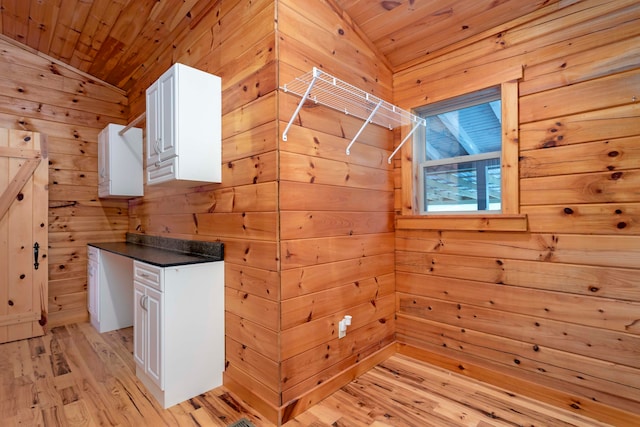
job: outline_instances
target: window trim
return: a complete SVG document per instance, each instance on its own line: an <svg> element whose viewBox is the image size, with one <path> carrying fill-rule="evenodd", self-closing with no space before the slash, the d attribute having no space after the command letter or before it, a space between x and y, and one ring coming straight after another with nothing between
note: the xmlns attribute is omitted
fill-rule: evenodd
<svg viewBox="0 0 640 427"><path fill-rule="evenodd" d="M426 229L443 230L459 230L482 231L517 231L522 232L528 230L528 220L526 214L517 214L513 215L499 214L489 214L481 213L449 214L409 215L397 216L395 223L395 229L422 230Z"/></svg>
<svg viewBox="0 0 640 427"><path fill-rule="evenodd" d="M501 164L502 190L503 197L502 204L502 214L518 214L520 202L519 197L519 114L518 81L509 81L501 84L502 102L502 117L503 121L502 152Z"/></svg>
<svg viewBox="0 0 640 427"><path fill-rule="evenodd" d="M469 230L522 231L527 229L527 216L519 213L519 173L518 164L519 146L518 83L517 79L500 83L501 96L502 134L501 174L502 198L502 213L492 213L481 211L476 213L426 214L418 215L419 207L417 193L413 190L420 187L418 180L422 178L416 171L413 160L413 149L412 144L405 144L401 165L401 179L402 183L401 196L402 205L401 214L396 219L396 229L446 229ZM484 88L469 90L470 93Z"/></svg>

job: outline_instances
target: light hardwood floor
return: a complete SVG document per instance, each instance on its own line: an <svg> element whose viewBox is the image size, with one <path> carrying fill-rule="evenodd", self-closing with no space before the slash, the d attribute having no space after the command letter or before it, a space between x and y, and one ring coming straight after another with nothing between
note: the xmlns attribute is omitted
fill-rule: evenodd
<svg viewBox="0 0 640 427"><path fill-rule="evenodd" d="M136 379L132 351L132 327L99 335L87 322L55 328L42 337L0 345L0 426L7 426L226 426L244 417L259 427L273 426L222 387L165 410L159 406ZM577 426L584 427L606 425L513 394L492 386L486 385L400 355L395 355L285 425L289 427L404 426Z"/></svg>

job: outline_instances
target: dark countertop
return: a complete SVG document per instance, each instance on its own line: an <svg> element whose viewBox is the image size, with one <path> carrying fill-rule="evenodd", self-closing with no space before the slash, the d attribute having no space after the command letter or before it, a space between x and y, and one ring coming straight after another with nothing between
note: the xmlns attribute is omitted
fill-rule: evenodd
<svg viewBox="0 0 640 427"><path fill-rule="evenodd" d="M218 242L202 242L132 234L128 233L126 242L109 242L89 243L88 245L100 249L160 267L167 267L221 261L223 260L223 244Z"/></svg>

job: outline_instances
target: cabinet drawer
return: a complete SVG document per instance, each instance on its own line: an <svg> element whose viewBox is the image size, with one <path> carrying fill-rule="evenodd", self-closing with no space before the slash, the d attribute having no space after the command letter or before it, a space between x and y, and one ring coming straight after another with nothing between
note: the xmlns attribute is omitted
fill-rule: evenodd
<svg viewBox="0 0 640 427"><path fill-rule="evenodd" d="M87 246L87 250L88 260L98 262L99 260L99 249L91 246Z"/></svg>
<svg viewBox="0 0 640 427"><path fill-rule="evenodd" d="M155 266L137 261L134 261L134 280L145 285L152 287L159 290L159 291L163 291L164 287L163 268Z"/></svg>
<svg viewBox="0 0 640 427"><path fill-rule="evenodd" d="M157 162L147 166L147 183L163 182L175 178L176 174L176 158L174 157L165 161Z"/></svg>

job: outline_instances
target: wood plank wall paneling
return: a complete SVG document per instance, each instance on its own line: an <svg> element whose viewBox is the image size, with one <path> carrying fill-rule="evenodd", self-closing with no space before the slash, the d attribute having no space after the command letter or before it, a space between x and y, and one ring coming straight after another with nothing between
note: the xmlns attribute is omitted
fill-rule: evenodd
<svg viewBox="0 0 640 427"><path fill-rule="evenodd" d="M178 12L131 3L129 10L165 23L124 50L117 48L130 33L123 26L103 35L95 16L110 22L114 17L106 2L96 2L93 15L85 4L79 11L95 29L93 40L78 40L87 49L113 49L109 62L90 64L68 48L77 35L70 33L68 41L29 38L29 46L44 46L83 70L119 81L124 93L0 39L0 127L35 130L48 136L50 154L49 253L49 322L59 324L86 319L86 242L123 240L126 231L225 243L226 331L227 364L225 383L276 422L285 421L367 367L366 361L386 356L394 339L443 365L453 360L553 388L573 398L558 403L595 416L601 403L636 413L640 398L639 334L636 319L640 306L638 225L640 221L639 167L640 109L633 97L640 73L640 6L636 0L552 2L469 43L462 41L392 72L389 63L334 2L190 0ZM375 95L409 109L520 73L520 212L528 215L530 230L525 233L436 230L394 230L393 216L402 209L403 176L398 159L392 167L385 162L400 134L369 124L347 156L344 150L362 125L362 120L308 102L295 118L286 143L280 137L300 99L277 88L315 66ZM182 62L223 77L223 183L186 189L145 187L145 196L128 202L97 199L97 134L108 122L123 123L145 111L144 90L174 62ZM337 339L337 324L346 313L354 317L345 339ZM153 54L141 59L142 45L152 43Z"/></svg>
<svg viewBox="0 0 640 427"><path fill-rule="evenodd" d="M231 388L251 390L256 399L248 401L270 413L281 406L279 330L280 326L280 285L278 188L276 39L274 26L275 4L271 0L220 2L197 1L191 11L198 19L187 29L178 25L172 35L172 43L160 43L154 55L144 65L145 72L128 92L133 117L145 109L144 91L151 83L174 62L180 62L220 76L222 80L222 183L183 189L158 186L145 187L145 196L131 201L129 215L129 231L180 238L225 242L226 371L224 380Z"/></svg>
<svg viewBox="0 0 640 427"><path fill-rule="evenodd" d="M307 5L307 11L289 1L285 1L278 4L279 59L289 58L280 64L287 66L280 70L281 84L288 82L300 72L310 71L311 67L316 66L324 69L337 77L373 94L388 101L392 97L391 71L382 55L372 49L369 42L360 38L358 29L354 28L349 20L343 18L342 13L327 5ZM292 66L297 72L287 67Z"/></svg>
<svg viewBox="0 0 640 427"><path fill-rule="evenodd" d="M520 136L520 212L528 216L529 231L522 233L439 230L396 230L397 341L420 350L415 353L442 365L442 356L459 361L460 369L469 364L557 389L566 396L553 402L595 417L604 417L600 403L637 414L640 406L640 331L636 325L640 306L640 181L640 150L640 115L638 95L640 64L640 4L636 1L603 1L586 0L561 7L553 6L536 16L450 52L431 52L431 59L397 72L394 77L395 99L405 109L448 97L460 73L493 76L501 69L524 66L523 79L519 82ZM396 194L401 197L402 174L396 172ZM397 210L404 204L396 199Z"/></svg>
<svg viewBox="0 0 640 427"><path fill-rule="evenodd" d="M388 131L369 126L349 158L344 154L349 135L354 136L362 124L359 119L316 109L303 112L291 133L289 149L276 154L283 117L291 114L298 100L276 95L277 83L307 70L310 59L314 65L333 64L334 70L347 80L357 71L359 84L373 93L391 98L391 73L348 28L335 11L325 5L314 6L311 20L308 10L299 11L300 5L288 5L289 19L283 18L279 9L278 23L289 21L276 38L273 20L275 11L268 1L219 3L199 16L198 24L187 33L179 32L172 44L158 47L156 63L144 63L145 75L138 76L139 84L129 90L132 117L144 108L143 90L174 61L185 62L223 77L223 184L183 191L146 187L146 196L131 203L129 230L225 242L227 332L227 367L224 382L267 414L281 414L279 407L313 389L319 381L326 381L389 344L393 338L393 263L392 182L387 161L393 136ZM296 310L282 321L281 305L282 288L292 295L295 274L303 274L301 303L322 297L326 299L313 305L313 322ZM327 359L319 358L315 348L334 341L339 313L351 308L358 321L352 327L353 333ZM321 244L316 259L290 255L287 259L289 270L281 270L282 239L287 239L289 249L306 251L308 246ZM347 49L335 57L326 44L328 29L337 25L348 34L331 33L334 49ZM284 382L280 375L285 348L292 357L287 356L291 379ZM292 272L290 285L280 281L284 271ZM300 21L306 25L305 42L300 41ZM335 296L345 296L341 306L329 303ZM313 370L306 371L309 359L314 357ZM301 343L296 345L281 344L286 339ZM288 335L284 338L283 321L287 322ZM276 57L288 57L275 67Z"/></svg>
<svg viewBox="0 0 640 427"><path fill-rule="evenodd" d="M351 156L345 153L346 147L363 125L362 120L328 108L307 103L295 118L286 142L279 141L281 292L281 322L280 345L283 422L305 406L324 397L327 389L317 385L339 381L362 360L381 351L394 340L395 282L393 271L394 232L393 219L393 179L391 167L386 160L392 150L393 132L375 125L367 126L351 149ZM278 8L279 73L280 86L316 66L351 84L387 100L391 99L391 74L386 64L341 14L323 2L315 2L311 5L292 1L280 1ZM300 101L299 97L279 92L279 130L283 131ZM338 323L346 315L354 316L344 339L338 339Z"/></svg>
<svg viewBox="0 0 640 427"><path fill-rule="evenodd" d="M49 155L49 288L48 302L50 326L88 319L86 304L86 243L97 240L123 240L128 227L128 209L126 201L99 200L97 196L97 133L109 123L125 123L128 112L128 100L123 92L90 79L74 70L37 55L3 38L0 42L0 127L37 131L46 136Z"/></svg>

